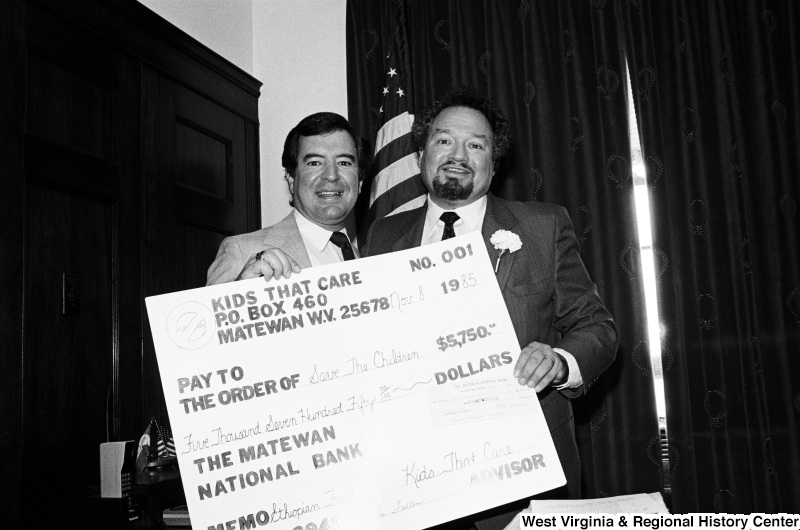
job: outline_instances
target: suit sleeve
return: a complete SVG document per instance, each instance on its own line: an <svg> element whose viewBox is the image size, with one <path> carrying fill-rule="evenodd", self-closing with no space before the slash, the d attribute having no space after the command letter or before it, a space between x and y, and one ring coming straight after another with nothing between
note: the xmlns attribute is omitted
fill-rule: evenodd
<svg viewBox="0 0 800 530"><path fill-rule="evenodd" d="M244 256L241 248L235 237L229 237L224 239L218 251L216 258L207 271L207 286L235 281L241 272L248 258Z"/></svg>
<svg viewBox="0 0 800 530"><path fill-rule="evenodd" d="M553 325L559 333L560 338L554 346L564 349L574 356L580 369L584 384L574 392L564 391L568 396L572 397L586 391L590 385L614 360L618 344L617 330L611 315L605 307L597 291L596 285L591 280L580 256L577 239L567 213L563 208L559 208L555 233L556 293L555 300L556 304Z"/></svg>

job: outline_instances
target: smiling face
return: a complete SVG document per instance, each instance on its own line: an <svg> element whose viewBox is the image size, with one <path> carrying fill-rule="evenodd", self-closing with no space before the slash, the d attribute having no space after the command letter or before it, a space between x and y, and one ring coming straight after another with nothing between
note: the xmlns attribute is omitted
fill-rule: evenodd
<svg viewBox="0 0 800 530"><path fill-rule="evenodd" d="M354 206L360 189L357 149L353 138L346 131L335 131L328 134L300 138L298 147L297 166L294 177L289 177L295 208L304 216L319 226L334 231L341 230Z"/></svg>
<svg viewBox="0 0 800 530"><path fill-rule="evenodd" d="M434 201L443 208L449 210L470 204L487 193L495 171L492 153L493 145L493 134L490 123L480 111L466 107L449 107L442 110L431 125L425 147L420 153L420 167L423 179Z"/></svg>

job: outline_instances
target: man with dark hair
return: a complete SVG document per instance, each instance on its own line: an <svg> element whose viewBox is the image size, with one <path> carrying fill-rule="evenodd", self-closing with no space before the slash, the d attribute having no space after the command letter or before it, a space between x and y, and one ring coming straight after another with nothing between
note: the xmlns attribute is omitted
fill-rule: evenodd
<svg viewBox="0 0 800 530"><path fill-rule="evenodd" d="M266 279L288 277L304 268L337 262L358 257L351 215L366 171L369 165L369 155L367 147L345 118L335 113L323 112L305 117L287 136L282 156L282 161L294 211L274 225L251 233L229 237L223 240L216 257L207 274L207 285L262 276Z"/></svg>
<svg viewBox="0 0 800 530"><path fill-rule="evenodd" d="M364 252L369 256L420 246L480 229L491 257L499 255L490 239L499 231L510 232L518 237L522 247L503 254L497 267L497 278L522 351L513 369L514 377L537 393L567 480L566 487L544 494L550 498L579 498L581 472L570 399L585 393L589 383L601 374L614 359L618 345L616 328L581 260L577 239L567 213L562 207L550 204L505 201L488 192L497 162L508 149L510 142L507 120L492 102L469 89L461 88L451 92L418 117L411 131L420 155L421 176L428 190L427 203L420 208L380 219L370 227ZM526 499L457 522L447 528L503 529L526 504Z"/></svg>

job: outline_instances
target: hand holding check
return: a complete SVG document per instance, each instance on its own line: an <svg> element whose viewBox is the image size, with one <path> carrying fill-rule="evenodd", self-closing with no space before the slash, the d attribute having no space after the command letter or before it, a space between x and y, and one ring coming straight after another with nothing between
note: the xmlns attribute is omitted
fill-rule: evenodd
<svg viewBox="0 0 800 530"><path fill-rule="evenodd" d="M251 257L245 265L237 280L248 279L263 276L266 281L273 279L289 278L293 272L298 274L301 270L301 268L294 259L289 256L282 250L278 248L273 248L260 251Z"/></svg>
<svg viewBox="0 0 800 530"><path fill-rule="evenodd" d="M533 342L522 350L514 368L514 377L517 377L520 385L527 385L538 393L549 385L559 385L566 381L568 376L568 369L567 364L563 357L552 349L549 345Z"/></svg>

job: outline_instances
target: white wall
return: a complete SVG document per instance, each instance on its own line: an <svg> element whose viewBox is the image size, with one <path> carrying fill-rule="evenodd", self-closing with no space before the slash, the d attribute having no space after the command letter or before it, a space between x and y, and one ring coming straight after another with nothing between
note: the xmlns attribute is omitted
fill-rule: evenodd
<svg viewBox="0 0 800 530"><path fill-rule="evenodd" d="M142 4L208 47L249 73L253 72L252 6L253 0L138 0Z"/></svg>
<svg viewBox="0 0 800 530"><path fill-rule="evenodd" d="M283 144L288 131L304 117L317 111L332 111L347 116L346 84L345 12L346 0L138 0L144 5L255 77L263 83L259 105L262 226L271 225L283 218L291 209L280 160Z"/></svg>
<svg viewBox="0 0 800 530"><path fill-rule="evenodd" d="M265 226L273 224L283 218L291 209L288 205L289 194L284 181L280 159L284 141L288 131L307 115L321 111L331 111L347 116L346 85L345 14L346 0L254 0L253 11L254 76L263 82L260 106L260 130L262 189L262 221Z"/></svg>

